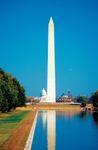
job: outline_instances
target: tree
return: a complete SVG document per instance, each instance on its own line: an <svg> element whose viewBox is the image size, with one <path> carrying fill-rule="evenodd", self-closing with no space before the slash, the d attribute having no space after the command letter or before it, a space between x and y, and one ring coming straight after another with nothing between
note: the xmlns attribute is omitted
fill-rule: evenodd
<svg viewBox="0 0 98 150"><path fill-rule="evenodd" d="M86 107L86 103L82 102L80 106L82 107Z"/></svg>
<svg viewBox="0 0 98 150"><path fill-rule="evenodd" d="M2 107L3 96L1 88L0 89L0 111Z"/></svg>
<svg viewBox="0 0 98 150"><path fill-rule="evenodd" d="M26 98L25 94L25 90L23 86L19 85L21 84L15 79L17 78L13 78L13 83L14 85L17 90L17 95L18 101L17 102L17 106L24 106L25 104Z"/></svg>
<svg viewBox="0 0 98 150"><path fill-rule="evenodd" d="M24 88L20 85L19 81L11 75L5 72L0 68L0 111L4 112L9 111L12 109L14 109L18 106L24 106L25 104L25 100L26 100L25 96L25 92Z"/></svg>
<svg viewBox="0 0 98 150"><path fill-rule="evenodd" d="M19 106L24 106L25 104L26 96L25 95L25 91L24 87L20 86L18 90L19 90L18 96L19 102Z"/></svg>
<svg viewBox="0 0 98 150"><path fill-rule="evenodd" d="M82 103L87 103L88 102L88 98L85 96L81 96L77 97L77 102Z"/></svg>
<svg viewBox="0 0 98 150"><path fill-rule="evenodd" d="M96 108L98 108L98 89L96 92L92 94L91 98L93 103L93 106Z"/></svg>

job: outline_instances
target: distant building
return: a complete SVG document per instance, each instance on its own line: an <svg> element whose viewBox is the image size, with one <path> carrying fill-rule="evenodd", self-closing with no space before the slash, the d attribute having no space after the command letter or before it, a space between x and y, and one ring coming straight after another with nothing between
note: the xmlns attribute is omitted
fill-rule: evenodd
<svg viewBox="0 0 98 150"><path fill-rule="evenodd" d="M41 100L40 99L39 97L27 96L26 99L26 105L30 105L36 103L37 103Z"/></svg>
<svg viewBox="0 0 98 150"><path fill-rule="evenodd" d="M47 94L45 89L43 88L41 93L40 102L46 102L47 98Z"/></svg>
<svg viewBox="0 0 98 150"><path fill-rule="evenodd" d="M30 96L27 96L26 99L26 105L28 105L32 104L33 100L34 102L34 97Z"/></svg>
<svg viewBox="0 0 98 150"><path fill-rule="evenodd" d="M61 102L72 103L73 101L73 96L72 98L71 93L72 92L68 91L68 95L66 95L63 93L60 97L56 99L57 102Z"/></svg>

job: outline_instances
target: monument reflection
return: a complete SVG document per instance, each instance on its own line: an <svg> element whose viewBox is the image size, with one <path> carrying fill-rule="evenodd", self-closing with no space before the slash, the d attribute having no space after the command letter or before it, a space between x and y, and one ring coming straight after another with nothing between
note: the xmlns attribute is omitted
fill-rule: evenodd
<svg viewBox="0 0 98 150"><path fill-rule="evenodd" d="M98 119L98 114L97 112L91 113L87 112L83 112L65 111L54 111L51 110L47 111L39 111L38 114L36 126L32 143L32 150L66 150L73 150L71 149L78 150L93 150L91 149L97 150L98 148L98 125L97 127ZM83 139L83 143L81 146L81 139Z"/></svg>
<svg viewBox="0 0 98 150"><path fill-rule="evenodd" d="M42 114L42 119L44 129L46 126L47 123L47 146L48 144L47 149L50 150L55 150L56 138L56 111L51 110L43 113Z"/></svg>

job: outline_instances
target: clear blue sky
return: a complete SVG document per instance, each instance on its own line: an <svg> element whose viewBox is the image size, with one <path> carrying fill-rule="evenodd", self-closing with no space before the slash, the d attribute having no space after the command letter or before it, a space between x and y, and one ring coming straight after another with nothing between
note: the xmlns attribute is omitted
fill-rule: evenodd
<svg viewBox="0 0 98 150"><path fill-rule="evenodd" d="M0 67L15 76L24 86L26 90L27 95L39 96L43 87L47 87L46 83L47 75L47 61L48 21L52 15L55 25L55 34L56 56L56 81L57 95L61 95L64 91L66 94L68 90L71 90L72 95L89 95L97 89L98 89L98 0L0 0Z"/></svg>

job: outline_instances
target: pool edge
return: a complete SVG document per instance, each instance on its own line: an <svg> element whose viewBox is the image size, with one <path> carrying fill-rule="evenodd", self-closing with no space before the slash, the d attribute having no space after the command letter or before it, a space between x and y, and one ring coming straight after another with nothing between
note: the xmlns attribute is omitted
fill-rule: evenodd
<svg viewBox="0 0 98 150"><path fill-rule="evenodd" d="M31 150L31 148L34 136L35 129L37 120L38 112L36 112L36 114L31 128L28 138L26 142L26 144L24 148L24 150Z"/></svg>

